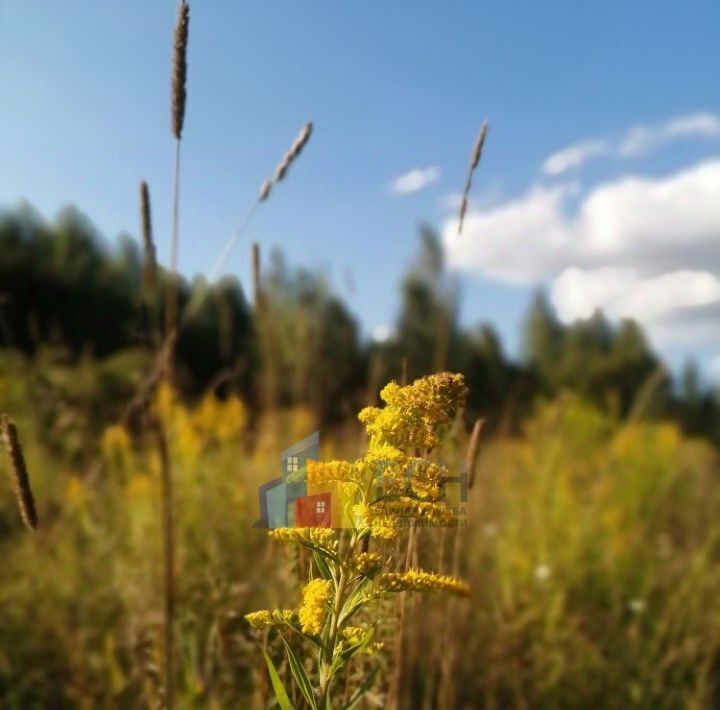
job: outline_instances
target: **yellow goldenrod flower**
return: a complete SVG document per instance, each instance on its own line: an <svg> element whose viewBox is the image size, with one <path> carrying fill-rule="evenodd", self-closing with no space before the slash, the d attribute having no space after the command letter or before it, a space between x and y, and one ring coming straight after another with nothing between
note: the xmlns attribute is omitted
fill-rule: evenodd
<svg viewBox="0 0 720 710"><path fill-rule="evenodd" d="M297 612L290 610L262 610L246 614L245 618L252 627L256 629L260 629L292 622L296 620Z"/></svg>
<svg viewBox="0 0 720 710"><path fill-rule="evenodd" d="M116 456L122 457L126 456L130 449L130 438L128 432L124 427L117 425L113 425L106 428L103 432L101 446L104 455L109 458Z"/></svg>
<svg viewBox="0 0 720 710"><path fill-rule="evenodd" d="M314 635L319 635L322 631L328 612L327 603L330 598L332 587L329 581L321 579L315 579L310 582L304 587L302 603L299 609L299 619L303 632Z"/></svg>
<svg viewBox="0 0 720 710"><path fill-rule="evenodd" d="M154 398L153 409L155 412L167 426L174 423L174 419L181 407L178 396L169 383L163 381L158 387Z"/></svg>
<svg viewBox="0 0 720 710"><path fill-rule="evenodd" d="M387 445L401 449L433 449L440 443L440 429L452 420L458 407L463 403L466 391L462 374L441 373L417 380L409 386L401 387L392 381L381 392L380 397L386 404L385 408L370 407L362 410L359 415L360 421L364 423L371 438L371 449L380 446Z"/></svg>
<svg viewBox="0 0 720 710"><path fill-rule="evenodd" d="M384 516L374 518L370 525L370 533L373 538L380 539L391 540L397 538L401 529L398 520L395 518Z"/></svg>
<svg viewBox="0 0 720 710"><path fill-rule="evenodd" d="M145 474L135 474L130 477L125 486L125 496L132 502L138 499L146 498L150 496L152 489L152 478Z"/></svg>
<svg viewBox="0 0 720 710"><path fill-rule="evenodd" d="M343 635L348 641L352 645L360 643L364 640L368 632L367 628L352 626L348 626L343 631Z"/></svg>
<svg viewBox="0 0 720 710"><path fill-rule="evenodd" d="M177 449L178 453L183 460L189 464L194 464L197 460L202 450L202 441L200 436L191 419L186 416L178 417L177 440Z"/></svg>
<svg viewBox="0 0 720 710"><path fill-rule="evenodd" d="M383 563L383 558L379 553L373 552L362 552L355 557L351 562L354 569L362 574L365 574L370 571L381 567Z"/></svg>
<svg viewBox="0 0 720 710"><path fill-rule="evenodd" d="M352 463L345 461L339 460L324 462L309 460L307 462L307 480L308 484L313 485L332 482L357 482L359 479L359 475Z"/></svg>
<svg viewBox="0 0 720 710"><path fill-rule="evenodd" d="M248 416L247 410L242 401L235 396L231 396L225 400L220 400L214 393L207 393L195 410L192 417L193 426L202 437L209 441L216 441L220 443L228 443L239 439L246 428Z"/></svg>
<svg viewBox="0 0 720 710"><path fill-rule="evenodd" d="M378 583L381 590L390 592L405 591L415 591L424 592L441 591L463 596L469 595L470 591L468 585L452 577L418 570L411 570L405 573L385 573L378 578Z"/></svg>
<svg viewBox="0 0 720 710"><path fill-rule="evenodd" d="M451 509L444 503L418 500L404 496L398 498L379 501L371 506L372 517L386 517L391 516L397 519L403 519L426 520L434 522L451 522L455 517Z"/></svg>
<svg viewBox="0 0 720 710"><path fill-rule="evenodd" d="M85 509L89 498L87 489L82 479L77 476L70 476L65 489L65 498L68 504L72 509L79 510Z"/></svg>
<svg viewBox="0 0 720 710"><path fill-rule="evenodd" d="M309 543L332 551L336 549L338 544L338 538L337 533L334 529L328 528L306 527L299 528L279 528L270 530L269 534L272 539L284 542L296 542L302 544Z"/></svg>

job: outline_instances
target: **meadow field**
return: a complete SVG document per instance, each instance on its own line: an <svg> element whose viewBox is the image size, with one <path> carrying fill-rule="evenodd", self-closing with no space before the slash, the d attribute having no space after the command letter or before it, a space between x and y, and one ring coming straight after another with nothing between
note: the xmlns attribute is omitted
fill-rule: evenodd
<svg viewBox="0 0 720 710"><path fill-rule="evenodd" d="M4 484L0 492L0 710L188 708L449 710L453 708L660 710L720 708L720 398L691 360L683 370L666 365L640 323L631 317L608 318L597 308L589 317L561 321L542 288L531 299L518 353L505 351L491 304L469 325L458 317L462 292L446 258L447 244L431 226L421 227L418 253L398 285L399 304L387 303L387 331L370 337L323 269L297 268L281 253L244 239L254 212L272 208L277 191L290 190L318 129L308 120L249 203L238 229L217 254L213 270L188 278L179 269L185 176L180 166L185 134L190 6L179 2L172 46L170 122L173 161L168 260L157 253L151 186L139 175L138 236L107 242L80 209L69 207L49 222L26 204L0 214L0 435ZM462 238L463 220L478 222L481 209L470 202L474 179L492 138L487 121L479 120L452 229ZM264 486L281 476L285 491L303 489L268 515ZM249 284L227 272L229 254L239 245L248 258ZM282 454L319 431L319 450L306 460ZM301 523L311 503L312 524Z"/></svg>
<svg viewBox="0 0 720 710"><path fill-rule="evenodd" d="M422 530L417 552L426 567L441 572L454 571L471 586L469 598L413 597L404 622L407 636L402 655L401 707L510 707L705 708L718 702L720 502L716 453L707 442L686 438L673 423L613 418L571 393L539 404L517 435L483 439L464 527ZM23 529L10 488L5 486L1 506L3 564L0 569L0 697L7 708L154 707L162 698L163 579L159 456L147 432L109 425L101 433L94 466L78 464L68 452L72 426L59 415L48 432L29 384L40 378L68 388L96 375L92 362L68 372L5 353L0 384L0 410L11 412L20 429L41 523L32 534ZM176 586L176 700L178 707L266 707L272 695L258 644L266 644L284 678L290 678L275 636L255 638L243 616L256 608L297 606L303 560L251 525L258 517L257 486L276 474L281 450L319 426L318 415L308 408L277 409L258 418L238 397L208 394L189 404L163 388L155 403L166 422L175 474ZM321 458L355 460L362 452L361 427L350 420L321 434ZM394 656L381 654L364 705L382 707ZM376 614L377 638L392 650L398 631L395 608L384 606ZM469 439L461 415L445 443L447 461L462 462ZM370 666L364 658L348 671L349 682Z"/></svg>

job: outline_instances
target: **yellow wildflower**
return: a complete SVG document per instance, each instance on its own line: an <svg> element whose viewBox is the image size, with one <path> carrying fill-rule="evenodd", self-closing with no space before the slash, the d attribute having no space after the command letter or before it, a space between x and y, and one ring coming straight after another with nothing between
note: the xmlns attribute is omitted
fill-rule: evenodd
<svg viewBox="0 0 720 710"><path fill-rule="evenodd" d="M400 529L399 521L395 518L384 516L373 519L370 525L370 533L373 538L391 540L396 538L400 534Z"/></svg>
<svg viewBox="0 0 720 710"><path fill-rule="evenodd" d="M284 542L296 542L302 544L309 543L330 550L336 550L338 543L338 537L336 531L330 528L304 527L298 528L279 528L270 530L269 534L272 539Z"/></svg>
<svg viewBox="0 0 720 710"><path fill-rule="evenodd" d="M181 408L178 396L170 384L166 382L162 382L158 387L155 396L153 404L153 409L167 426L174 423L174 418Z"/></svg>
<svg viewBox="0 0 720 710"><path fill-rule="evenodd" d="M292 622L296 620L297 614L294 610L262 610L246 614L245 618L252 627L256 629L260 629Z"/></svg>
<svg viewBox="0 0 720 710"><path fill-rule="evenodd" d="M352 560L352 565L354 569L362 574L365 574L370 571L381 567L383 563L383 558L379 553L373 552L362 552Z"/></svg>
<svg viewBox="0 0 720 710"><path fill-rule="evenodd" d="M224 403L222 409L222 416L220 420L217 424L217 435L220 442L225 442L237 439L241 436L247 427L248 417L248 411L246 405L237 397L231 395Z"/></svg>
<svg viewBox="0 0 720 710"><path fill-rule="evenodd" d="M352 463L340 460L324 462L309 460L307 462L307 482L311 485L316 485L331 482L353 482L359 480L359 476Z"/></svg>
<svg viewBox="0 0 720 710"><path fill-rule="evenodd" d="M331 592L331 582L321 579L315 579L308 583L303 590L303 598L302 603L299 609L299 620L304 633L315 635L319 635L322 631L328 612L327 603L330 598Z"/></svg>
<svg viewBox="0 0 720 710"><path fill-rule="evenodd" d="M106 428L103 433L101 446L104 455L109 458L114 456L125 457L130 449L130 438L128 432L124 427L117 425L113 425Z"/></svg>
<svg viewBox="0 0 720 710"><path fill-rule="evenodd" d="M65 497L67 502L70 507L76 510L80 510L85 508L88 501L88 491L83 481L80 477L73 475L68 480L65 491Z"/></svg>
<svg viewBox="0 0 720 710"><path fill-rule="evenodd" d="M453 513L448 506L441 502L424 501L404 496L398 498L379 501L371 507L373 517L386 517L391 516L395 518L421 520L427 520L435 522L449 522L455 519Z"/></svg>
<svg viewBox="0 0 720 710"><path fill-rule="evenodd" d="M200 434L207 440L215 440L220 443L226 443L239 439L246 427L248 415L246 407L241 400L234 396L222 401L212 393L207 393L202 399L192 415L193 425Z"/></svg>
<svg viewBox="0 0 720 710"><path fill-rule="evenodd" d="M145 474L134 474L129 479L125 487L125 496L132 501L132 500L145 498L151 494L152 486L152 481L151 477Z"/></svg>
<svg viewBox="0 0 720 710"><path fill-rule="evenodd" d="M183 416L178 418L179 422L177 433L177 451L184 461L190 464L195 463L202 450L202 441L199 434L188 417Z"/></svg>
<svg viewBox="0 0 720 710"><path fill-rule="evenodd" d="M390 592L403 591L415 591L424 592L441 591L463 596L469 595L470 591L468 585L452 577L418 570L411 570L405 573L385 573L378 578L378 583L381 590Z"/></svg>
<svg viewBox="0 0 720 710"><path fill-rule="evenodd" d="M368 629L362 627L348 626L343 631L343 635L352 646L360 643L367 637Z"/></svg>
<svg viewBox="0 0 720 710"><path fill-rule="evenodd" d="M393 381L383 389L380 395L386 406L382 409L375 407L366 408L360 412L359 418L366 426L367 431L371 438L371 449L378 446L387 445L401 449L417 448L422 449L433 449L440 443L440 429L452 420L458 407L463 403L466 391L462 374L440 373L417 380L409 386L401 387Z"/></svg>

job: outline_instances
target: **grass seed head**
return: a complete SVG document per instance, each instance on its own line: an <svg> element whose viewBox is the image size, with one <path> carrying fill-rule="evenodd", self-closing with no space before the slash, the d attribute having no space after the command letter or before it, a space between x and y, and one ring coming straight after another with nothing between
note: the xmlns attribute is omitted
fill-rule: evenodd
<svg viewBox="0 0 720 710"><path fill-rule="evenodd" d="M274 182L281 182L287 171L300 154L311 137L313 126L312 122L308 122L301 130L292 145L289 151L286 152L281 162L276 169L273 179Z"/></svg>
<svg viewBox="0 0 720 710"><path fill-rule="evenodd" d="M35 506L35 502L31 487L25 459L16 426L8 416L3 414L0 418L0 432L3 444L6 450L9 464L9 472L12 480L19 509L23 521L28 528L32 530L36 529L38 524L38 518Z"/></svg>
<svg viewBox="0 0 720 710"><path fill-rule="evenodd" d="M178 14L175 29L173 55L172 84L172 126L173 134L177 140L181 139L184 121L186 102L187 62L187 52L189 28L189 5L183 0L178 9Z"/></svg>
<svg viewBox="0 0 720 710"><path fill-rule="evenodd" d="M484 144L487 134L489 125L487 121L484 121L480 129L476 139L472 154L462 198L459 214L459 220L458 233L461 233L468 202L468 198L472 182L472 176L479 163L481 157Z"/></svg>
<svg viewBox="0 0 720 710"><path fill-rule="evenodd" d="M156 280L157 265L156 260L156 250L153 238L150 200L149 189L146 181L142 181L140 185L141 221L143 244L143 275L146 287L153 290Z"/></svg>
<svg viewBox="0 0 720 710"><path fill-rule="evenodd" d="M472 489L476 475L477 461L479 452L480 436L485 420L483 419L477 419L474 425L468 448L467 459L468 487Z"/></svg>

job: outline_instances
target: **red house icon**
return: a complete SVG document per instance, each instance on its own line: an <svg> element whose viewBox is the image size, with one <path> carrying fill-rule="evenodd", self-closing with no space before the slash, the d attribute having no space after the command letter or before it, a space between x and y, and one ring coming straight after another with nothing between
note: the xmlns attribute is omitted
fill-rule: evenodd
<svg viewBox="0 0 720 710"><path fill-rule="evenodd" d="M295 525L298 527L321 527L328 528L332 527L331 495L329 492L319 494L309 495L296 499L296 510Z"/></svg>

